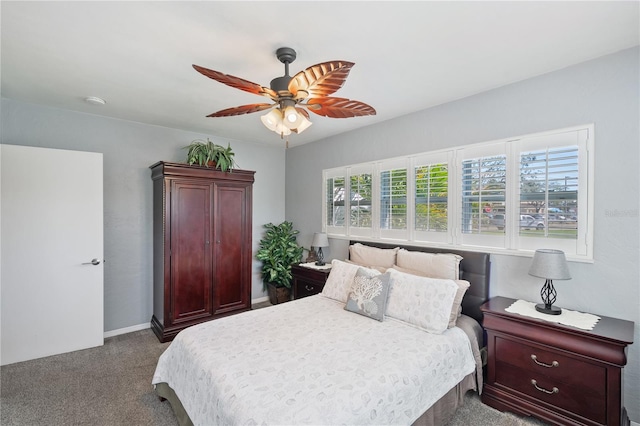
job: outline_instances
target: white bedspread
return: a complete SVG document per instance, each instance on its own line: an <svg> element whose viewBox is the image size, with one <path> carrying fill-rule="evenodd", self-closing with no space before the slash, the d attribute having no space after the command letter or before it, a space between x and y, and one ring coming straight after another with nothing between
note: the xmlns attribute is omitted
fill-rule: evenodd
<svg viewBox="0 0 640 426"><path fill-rule="evenodd" d="M380 322L343 310L343 304L319 295L215 320L182 330L160 358L151 383L165 382L174 390L195 425L386 424L411 424L428 408L467 375L475 371L476 365L468 337L461 329L454 327L439 335L434 335L392 320Z"/></svg>

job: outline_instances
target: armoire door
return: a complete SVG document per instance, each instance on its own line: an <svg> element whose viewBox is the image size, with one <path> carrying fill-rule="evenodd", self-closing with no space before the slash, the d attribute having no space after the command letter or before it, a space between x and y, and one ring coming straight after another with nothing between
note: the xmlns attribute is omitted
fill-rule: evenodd
<svg viewBox="0 0 640 426"><path fill-rule="evenodd" d="M169 282L172 288L168 293L170 310L170 317L174 325L183 322L195 320L213 315L212 296L212 252L211 229L211 204L213 187L213 183L184 180L171 180L171 233L170 238L171 278Z"/></svg>
<svg viewBox="0 0 640 426"><path fill-rule="evenodd" d="M251 281L251 277L246 275L250 272L250 258L246 255L251 252L246 249L251 246L251 236L250 217L247 221L247 209L251 206L247 186L230 183L217 182L215 186L214 199L214 229L215 247L214 254L215 258L214 267L214 308L216 313L222 313L240 308L246 308L250 306L248 298L250 291L246 287Z"/></svg>

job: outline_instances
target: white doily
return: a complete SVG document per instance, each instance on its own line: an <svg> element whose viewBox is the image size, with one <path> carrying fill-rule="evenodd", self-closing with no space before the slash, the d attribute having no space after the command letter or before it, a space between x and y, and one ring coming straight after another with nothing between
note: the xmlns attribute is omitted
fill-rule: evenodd
<svg viewBox="0 0 640 426"><path fill-rule="evenodd" d="M561 314L557 315L552 315L539 312L535 309L535 303L529 302L522 300L518 300L505 309L507 312L514 313L543 320L572 326L586 330L592 330L601 317L592 314L569 310L563 308Z"/></svg>
<svg viewBox="0 0 640 426"><path fill-rule="evenodd" d="M312 269L321 270L326 270L331 269L331 263L327 263L324 265L320 266L315 264L315 262L309 262L307 263L301 263L300 266Z"/></svg>

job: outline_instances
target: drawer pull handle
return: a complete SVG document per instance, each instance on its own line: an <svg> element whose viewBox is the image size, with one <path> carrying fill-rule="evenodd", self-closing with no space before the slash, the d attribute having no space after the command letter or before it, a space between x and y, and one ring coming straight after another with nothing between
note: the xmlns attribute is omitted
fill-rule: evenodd
<svg viewBox="0 0 640 426"><path fill-rule="evenodd" d="M549 368L556 367L560 366L558 362L554 360L552 363L553 364L548 364L538 361L536 355L532 354L531 357L532 360L538 365Z"/></svg>
<svg viewBox="0 0 640 426"><path fill-rule="evenodd" d="M554 394L559 393L559 389L557 387L553 387L551 391L548 390L538 386L536 380L532 379L531 382L531 384L539 391L548 394Z"/></svg>
<svg viewBox="0 0 640 426"><path fill-rule="evenodd" d="M314 287L313 286L305 285L305 289L308 291L310 291L314 290Z"/></svg>

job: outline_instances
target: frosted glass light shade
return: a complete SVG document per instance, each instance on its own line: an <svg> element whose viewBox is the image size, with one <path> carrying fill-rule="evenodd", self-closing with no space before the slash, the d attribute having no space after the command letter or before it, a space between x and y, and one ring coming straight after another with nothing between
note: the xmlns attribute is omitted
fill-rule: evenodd
<svg viewBox="0 0 640 426"><path fill-rule="evenodd" d="M276 126L277 128L278 123L282 123L282 115L280 109L273 109L268 113L262 116L261 115L261 120L268 129L272 131L276 131Z"/></svg>
<svg viewBox="0 0 640 426"><path fill-rule="evenodd" d="M305 117L300 114L299 116L301 117L300 124L294 129L292 130L299 134L312 125L312 122Z"/></svg>
<svg viewBox="0 0 640 426"><path fill-rule="evenodd" d="M295 129L299 126L302 121L304 117L296 111L295 107L289 106L284 109L283 115L284 117L283 121L284 125L290 129Z"/></svg>

